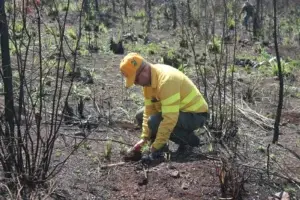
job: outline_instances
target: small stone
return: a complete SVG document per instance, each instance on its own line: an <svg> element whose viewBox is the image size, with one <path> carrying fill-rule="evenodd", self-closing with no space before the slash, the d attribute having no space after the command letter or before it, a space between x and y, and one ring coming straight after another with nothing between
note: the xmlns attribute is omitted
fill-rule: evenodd
<svg viewBox="0 0 300 200"><path fill-rule="evenodd" d="M290 197L288 193L286 192L280 192L278 193L277 193L273 196L272 197L268 197L268 200L275 200L279 199L284 200L290 200Z"/></svg>
<svg viewBox="0 0 300 200"><path fill-rule="evenodd" d="M136 192L134 193L133 194L134 197L138 196L138 193Z"/></svg>
<svg viewBox="0 0 300 200"><path fill-rule="evenodd" d="M179 178L180 177L180 173L176 170L174 171L173 171L170 173L171 177L175 178Z"/></svg>
<svg viewBox="0 0 300 200"><path fill-rule="evenodd" d="M181 187L183 190L187 190L189 186L189 184L185 182L183 182L181 186Z"/></svg>

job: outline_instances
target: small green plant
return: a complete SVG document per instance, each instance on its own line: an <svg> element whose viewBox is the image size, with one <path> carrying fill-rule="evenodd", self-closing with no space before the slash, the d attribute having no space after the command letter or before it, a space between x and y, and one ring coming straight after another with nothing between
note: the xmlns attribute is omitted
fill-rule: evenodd
<svg viewBox="0 0 300 200"><path fill-rule="evenodd" d="M235 26L235 22L233 18L229 18L227 24L227 25L230 30L234 30Z"/></svg>
<svg viewBox="0 0 300 200"><path fill-rule="evenodd" d="M80 98L78 97L83 97L84 100L90 100L92 93L91 89L89 87L81 85L82 84L74 84L72 88L72 96L76 99Z"/></svg>
<svg viewBox="0 0 300 200"><path fill-rule="evenodd" d="M9 44L10 52L13 56L14 55L16 54L17 50L14 44L10 41L9 40L10 46Z"/></svg>
<svg viewBox="0 0 300 200"><path fill-rule="evenodd" d="M293 69L289 63L287 63L283 60L281 60L281 63L282 73L285 77L286 76L290 75L292 73ZM276 60L272 60L270 63L270 64L272 71L272 75L280 75L277 73L279 73L278 69L277 60L275 59Z"/></svg>
<svg viewBox="0 0 300 200"><path fill-rule="evenodd" d="M265 153L265 148L262 146L260 146L256 149L262 153Z"/></svg>
<svg viewBox="0 0 300 200"><path fill-rule="evenodd" d="M71 28L67 30L67 33L68 37L74 40L78 39L77 38L77 35L75 30Z"/></svg>
<svg viewBox="0 0 300 200"><path fill-rule="evenodd" d="M230 73L232 73L237 72L237 68L233 65L230 65L227 71Z"/></svg>
<svg viewBox="0 0 300 200"><path fill-rule="evenodd" d="M108 33L108 30L106 26L104 25L106 24L101 23L98 25L99 24L94 24L94 30L95 32Z"/></svg>
<svg viewBox="0 0 300 200"><path fill-rule="evenodd" d="M94 164L98 164L99 162L99 158L97 154L97 152L92 152L94 153L88 152L87 155L87 157L91 159Z"/></svg>
<svg viewBox="0 0 300 200"><path fill-rule="evenodd" d="M91 145L86 142L85 141L82 145L83 148L87 150L91 150Z"/></svg>
<svg viewBox="0 0 300 200"><path fill-rule="evenodd" d="M296 143L298 147L299 146L300 148L300 139L297 139Z"/></svg>
<svg viewBox="0 0 300 200"><path fill-rule="evenodd" d="M78 53L79 55L86 56L90 53L89 52L86 48L79 48Z"/></svg>
<svg viewBox="0 0 300 200"><path fill-rule="evenodd" d="M57 28L53 27L51 27L47 26L46 29L46 31L45 32L50 35L53 35L55 37L59 37L60 35L60 34Z"/></svg>
<svg viewBox="0 0 300 200"><path fill-rule="evenodd" d="M145 18L146 15L144 10L141 10L137 12L134 17L136 19L141 19Z"/></svg>
<svg viewBox="0 0 300 200"><path fill-rule="evenodd" d="M57 157L61 157L62 153L62 151L58 149L57 149L55 153L56 158Z"/></svg>
<svg viewBox="0 0 300 200"><path fill-rule="evenodd" d="M214 148L213 150L213 146L212 143L209 143L208 146L208 150L209 152L213 152Z"/></svg>
<svg viewBox="0 0 300 200"><path fill-rule="evenodd" d="M272 58L272 55L269 54L264 47L260 47L260 55L265 59L263 60L268 60Z"/></svg>
<svg viewBox="0 0 300 200"><path fill-rule="evenodd" d="M154 43L151 43L147 45L147 53L150 55L157 53L160 53L161 52L161 48L158 44Z"/></svg>
<svg viewBox="0 0 300 200"><path fill-rule="evenodd" d="M180 64L178 68L178 70L184 73L185 73L185 65L184 64Z"/></svg>
<svg viewBox="0 0 300 200"><path fill-rule="evenodd" d="M251 74L252 72L252 67L251 67L247 65L247 66L244 67L244 71L248 74Z"/></svg>
<svg viewBox="0 0 300 200"><path fill-rule="evenodd" d="M14 27L14 29L16 33L20 33L22 31L23 27L23 23L18 21L16 21Z"/></svg>
<svg viewBox="0 0 300 200"><path fill-rule="evenodd" d="M110 160L112 151L112 141L110 140L105 143L104 156L107 160Z"/></svg>
<svg viewBox="0 0 300 200"><path fill-rule="evenodd" d="M215 36L211 42L209 42L208 46L208 50L210 53L219 54L221 51L221 42L220 38L216 37Z"/></svg>
<svg viewBox="0 0 300 200"><path fill-rule="evenodd" d="M276 160L276 156L274 154L270 154L269 156L271 160L277 161Z"/></svg>

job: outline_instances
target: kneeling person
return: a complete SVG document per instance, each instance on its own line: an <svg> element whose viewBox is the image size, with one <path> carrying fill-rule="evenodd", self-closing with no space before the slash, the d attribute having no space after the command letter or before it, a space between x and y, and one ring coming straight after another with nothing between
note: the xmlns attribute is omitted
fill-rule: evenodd
<svg viewBox="0 0 300 200"><path fill-rule="evenodd" d="M192 81L188 77L178 70L170 66L162 64L153 64L146 61L143 57L136 53L128 53L120 63L120 70L125 78L127 88L135 84L143 87L144 101L144 108L137 113L137 120L142 127L141 140L135 144L131 151L140 151L143 145L150 141L151 145L151 153L149 159L155 159L159 154L169 139L179 145L179 149L183 149L187 145L194 147L199 146L199 139L194 133L195 130L203 126L208 118L208 105L200 92Z"/></svg>

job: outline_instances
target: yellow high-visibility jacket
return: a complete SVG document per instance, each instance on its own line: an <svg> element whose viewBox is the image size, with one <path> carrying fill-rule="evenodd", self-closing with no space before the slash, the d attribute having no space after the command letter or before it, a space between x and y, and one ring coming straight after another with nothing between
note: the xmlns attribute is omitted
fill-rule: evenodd
<svg viewBox="0 0 300 200"><path fill-rule="evenodd" d="M159 149L169 140L170 135L177 123L180 111L184 112L201 113L208 111L208 106L202 95L192 81L184 74L178 70L170 66L162 64L151 65L151 86L143 87L143 91L145 99L145 109L143 117L143 125L141 138L148 139L150 138L148 123L148 118L155 113L162 112L162 120L159 126L155 141L152 145L154 148Z"/></svg>

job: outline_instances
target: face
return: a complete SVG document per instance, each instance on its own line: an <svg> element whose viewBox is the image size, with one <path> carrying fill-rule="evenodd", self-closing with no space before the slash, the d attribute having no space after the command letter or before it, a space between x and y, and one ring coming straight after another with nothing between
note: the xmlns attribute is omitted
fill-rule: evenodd
<svg viewBox="0 0 300 200"><path fill-rule="evenodd" d="M146 66L141 69L141 70L137 72L135 81L135 85L144 86L142 87L146 86L150 86L151 82L151 68L147 66Z"/></svg>

